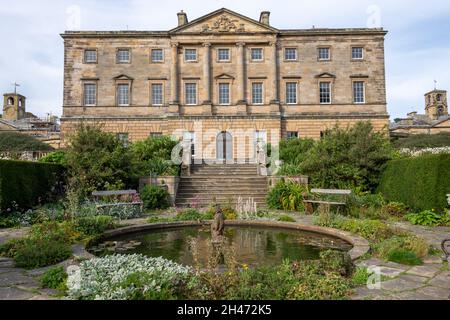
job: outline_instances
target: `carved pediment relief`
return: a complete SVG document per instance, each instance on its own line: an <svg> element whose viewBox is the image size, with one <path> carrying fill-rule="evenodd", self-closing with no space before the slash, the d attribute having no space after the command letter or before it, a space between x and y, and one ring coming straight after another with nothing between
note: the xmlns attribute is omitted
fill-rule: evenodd
<svg viewBox="0 0 450 320"><path fill-rule="evenodd" d="M130 81L135 79L127 75L123 74L120 75L113 78L115 80L126 80Z"/></svg>
<svg viewBox="0 0 450 320"><path fill-rule="evenodd" d="M230 17L224 14L221 14L217 19L212 21L213 22L203 24L202 28L202 32L244 32L245 30L245 24L240 21L237 19L230 18Z"/></svg>
<svg viewBox="0 0 450 320"><path fill-rule="evenodd" d="M222 74L221 74L215 77L215 79L228 79L233 80L234 78L234 77L228 74L224 73Z"/></svg>
<svg viewBox="0 0 450 320"><path fill-rule="evenodd" d="M335 78L337 77L333 74L329 73L325 72L327 73L322 73L318 75L316 75L316 78Z"/></svg>
<svg viewBox="0 0 450 320"><path fill-rule="evenodd" d="M229 33L252 32L277 32L275 28L265 25L264 25L257 21L249 18L227 9L223 8L199 18L185 25L175 28L170 32L185 33Z"/></svg>

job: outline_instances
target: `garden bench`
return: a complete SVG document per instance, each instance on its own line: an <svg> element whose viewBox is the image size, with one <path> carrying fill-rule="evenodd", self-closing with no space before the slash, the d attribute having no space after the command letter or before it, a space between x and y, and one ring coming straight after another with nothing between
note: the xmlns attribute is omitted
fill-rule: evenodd
<svg viewBox="0 0 450 320"><path fill-rule="evenodd" d="M117 190L115 191L96 191L92 192L93 200L97 202L102 198L107 197L120 197L118 198L129 197L134 198L138 196L138 192L135 190ZM96 207L97 210L110 207L129 206L139 206L142 212L143 208L143 201L135 201L133 198L132 202L123 202L125 201L108 203L97 204Z"/></svg>
<svg viewBox="0 0 450 320"><path fill-rule="evenodd" d="M348 198L352 192L351 190L331 189L311 189L311 193L319 195L334 196L340 198L337 200L322 200L308 199L305 197L303 202L305 203L306 207L306 214L313 214L314 210L313 204L324 205L328 208L331 206L338 206L338 211L340 206L346 206L348 202Z"/></svg>

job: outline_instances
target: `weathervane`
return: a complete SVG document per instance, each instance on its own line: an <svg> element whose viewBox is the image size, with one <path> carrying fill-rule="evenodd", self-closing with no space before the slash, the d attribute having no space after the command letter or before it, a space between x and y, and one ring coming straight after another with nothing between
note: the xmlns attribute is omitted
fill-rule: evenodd
<svg viewBox="0 0 450 320"><path fill-rule="evenodd" d="M18 87L21 85L15 82L11 84L14 86L14 94L17 94L17 87Z"/></svg>

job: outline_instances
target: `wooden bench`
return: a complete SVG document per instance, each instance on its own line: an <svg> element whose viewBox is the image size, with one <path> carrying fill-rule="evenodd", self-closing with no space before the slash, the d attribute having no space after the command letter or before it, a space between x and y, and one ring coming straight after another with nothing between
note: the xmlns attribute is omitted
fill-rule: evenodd
<svg viewBox="0 0 450 320"><path fill-rule="evenodd" d="M136 190L118 190L114 191L97 191L91 192L95 202L99 202L101 198L108 197L122 197L126 196L135 197L139 194ZM140 210L143 210L143 201L133 201L131 202L116 202L97 204L96 206L97 210L110 207L127 206L140 206Z"/></svg>
<svg viewBox="0 0 450 320"><path fill-rule="evenodd" d="M336 196L341 198L343 200L337 200L333 201L308 199L306 195L304 202L306 206L306 214L314 214L314 204L324 205L328 208L331 206L338 206L338 211L340 206L346 206L348 202L348 197L352 194L352 190L329 189L312 189L311 192L312 194L323 195Z"/></svg>

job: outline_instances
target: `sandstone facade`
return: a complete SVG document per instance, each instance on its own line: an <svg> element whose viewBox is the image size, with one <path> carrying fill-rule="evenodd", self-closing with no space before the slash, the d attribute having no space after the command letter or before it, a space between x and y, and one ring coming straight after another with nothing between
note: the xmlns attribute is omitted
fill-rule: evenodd
<svg viewBox="0 0 450 320"><path fill-rule="evenodd" d="M215 158L221 145L217 142L218 133L227 132L231 135L233 159L254 157L254 139L262 139L275 145L279 140L295 133L300 137L320 138L322 132L337 123L346 126L362 120L371 121L377 130L387 130L389 116L386 109L384 39L386 32L381 29L331 29L279 30L269 25L269 14L263 11L259 22L226 9L221 9L188 23L185 13L179 13L179 26L171 31L67 32L62 35L65 45L64 102L61 129L65 141L81 121L101 124L105 130L127 136L130 141L144 139L153 134L167 134L182 137L188 132L194 132L196 156L202 158ZM322 82L330 84L331 103L321 103L319 86ZM128 85L129 103L125 106L118 104L118 89L119 85ZM86 106L86 84L95 84L95 102ZM355 101L354 82L363 83L363 101ZM152 85L158 85L162 90L161 103L154 104ZM118 53L121 49L127 51L130 58L126 63L118 63ZM187 101L186 89L196 87L194 103ZM318 51L324 47L330 59L320 60ZM220 90L227 87L228 99L220 99ZM355 47L362 50L361 58L352 56ZM152 59L152 53L156 48L163 59ZM85 61L87 49L97 59ZM254 88L260 88L261 100L255 98ZM189 59L187 52L195 53L195 59Z"/></svg>

